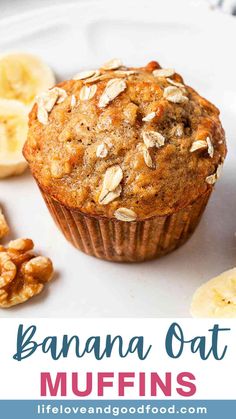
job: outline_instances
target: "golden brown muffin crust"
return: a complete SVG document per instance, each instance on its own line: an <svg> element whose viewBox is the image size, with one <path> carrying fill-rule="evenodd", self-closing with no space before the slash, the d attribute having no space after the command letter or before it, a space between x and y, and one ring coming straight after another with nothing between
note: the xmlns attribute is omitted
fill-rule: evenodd
<svg viewBox="0 0 236 419"><path fill-rule="evenodd" d="M83 80L68 80L57 85L66 91L67 97L60 103L56 103L48 116L48 123L44 125L37 118L38 105L35 104L30 114L28 138L24 148L24 154L39 185L52 196L68 207L76 208L85 213L113 217L117 208L123 207L133 210L139 220L158 215L168 214L182 208L194 201L212 187L211 175L215 176L218 166L225 160L226 148L224 132L220 122L218 109L188 86L181 87L183 80L181 76L175 73L168 77L155 76L155 70L161 68L155 60L145 67L133 68L122 67L116 70L106 71L100 68L100 75ZM101 197L107 168L121 168L122 176L115 194L108 199L109 203ZM114 79L118 79L118 91L121 84L123 91L104 106L101 98L107 86ZM92 98L83 101L84 86L90 87L95 85Z"/></svg>

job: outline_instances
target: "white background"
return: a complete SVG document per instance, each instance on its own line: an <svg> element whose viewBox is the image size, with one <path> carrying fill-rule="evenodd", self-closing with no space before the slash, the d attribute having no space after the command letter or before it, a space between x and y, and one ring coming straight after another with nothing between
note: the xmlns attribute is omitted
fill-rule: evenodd
<svg viewBox="0 0 236 419"><path fill-rule="evenodd" d="M36 0L33 2L30 0L14 0L8 1L4 0L0 0L1 12L1 16L4 17L9 16L23 12L28 10L32 10L47 6L56 5L65 5L69 2L66 0ZM220 0L188 0L197 4L203 4L209 7L208 4L214 6L218 4ZM78 2L88 1L89 0L74 0ZM226 4L229 0L224 0ZM102 0L96 0L98 2ZM120 0L120 4L121 2L124 0Z"/></svg>
<svg viewBox="0 0 236 419"><path fill-rule="evenodd" d="M155 58L165 67L175 67L184 77L186 81L221 108L222 122L227 134L229 151L222 178L218 184L198 229L186 245L175 252L159 260L135 265L109 263L86 256L75 249L64 239L55 226L33 180L28 172L22 177L9 179L0 182L0 201L5 210L12 229L12 237L31 237L35 241L36 250L52 258L56 271L55 279L43 294L24 305L0 313L0 317L173 317L188 317L191 298L196 288L210 278L235 265L236 255L236 240L234 235L236 228L235 140L236 136L236 62L233 47L236 34L236 19L202 6L202 2L182 0L160 0L115 2L86 0L64 6L35 10L23 16L18 14L0 21L0 51L21 50L39 54L53 67L59 80L69 77L81 69L97 66L113 56L121 57L126 64L142 65Z"/></svg>
<svg viewBox="0 0 236 419"><path fill-rule="evenodd" d="M82 377L84 373L92 371L96 383L96 372L146 372L148 381L148 372L156 372L163 378L165 372L171 372L173 379L173 390L172 399L182 399L175 391L175 378L178 373L185 371L192 372L196 378L197 392L192 399L235 399L235 382L236 366L235 362L236 344L236 330L234 321L218 321L221 327L231 328L231 332L225 332L222 340L219 334L219 348L223 348L227 343L228 349L225 359L221 361L217 361L210 357L207 361L201 361L198 354L191 354L189 347L185 347L182 357L176 360L169 358L165 350L165 341L166 333L173 320L163 319L125 319L121 320L115 319L86 319L54 320L50 319L30 320L6 320L0 324L0 362L1 366L0 383L0 399L40 399L40 372L51 372L53 378L57 372L68 372L68 399L76 399L71 390L70 382L71 372L80 372L80 386L83 381ZM38 329L34 339L39 343L46 337L57 335L59 344L63 334L73 335L77 334L84 343L89 336L101 336L103 343L107 333L113 336L121 334L126 345L133 336L144 336L146 348L152 343L152 350L145 361L139 361L136 355L130 355L124 359L118 358L116 350L111 358L97 362L91 354L80 359L76 358L71 350L70 357L53 362L48 354L42 354L39 348L31 357L19 362L12 359L16 349L16 337L18 326L22 321L26 327L36 323ZM186 340L198 336L206 336L206 346L209 350L211 346L211 336L208 330L214 325L213 321L199 321L188 319L177 320L183 329ZM114 387L105 389L104 399L118 399L117 392L116 379ZM137 383L134 388L126 389L124 398L134 399L138 398ZM97 398L95 384L93 393L88 399ZM160 390L156 399L165 399ZM146 399L151 399L147 384L147 392Z"/></svg>

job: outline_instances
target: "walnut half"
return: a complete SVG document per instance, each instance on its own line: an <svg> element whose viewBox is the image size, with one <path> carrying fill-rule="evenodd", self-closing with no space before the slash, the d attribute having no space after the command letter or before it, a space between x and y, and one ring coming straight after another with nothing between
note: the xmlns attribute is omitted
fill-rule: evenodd
<svg viewBox="0 0 236 419"><path fill-rule="evenodd" d="M51 280L53 273L53 266L50 259L42 256L35 256L31 251L35 245L31 239L17 239L9 243L7 247L0 246L0 307L7 308L24 302L38 294L43 290L45 284Z"/></svg>
<svg viewBox="0 0 236 419"><path fill-rule="evenodd" d="M4 215L0 207L0 239L4 237L4 236L8 234L9 230L9 228Z"/></svg>

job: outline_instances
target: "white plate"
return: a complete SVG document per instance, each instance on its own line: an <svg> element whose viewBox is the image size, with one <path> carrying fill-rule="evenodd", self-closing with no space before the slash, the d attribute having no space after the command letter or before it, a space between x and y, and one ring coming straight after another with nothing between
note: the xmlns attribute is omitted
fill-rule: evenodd
<svg viewBox="0 0 236 419"><path fill-rule="evenodd" d="M84 68L93 68L109 58L119 56L128 64L142 65L156 58L163 66L176 68L185 78L186 82L192 85L202 94L218 105L222 112L222 120L227 133L229 150L223 176L219 183L201 222L193 237L182 248L159 260L141 264L123 264L109 263L87 256L73 248L56 229L37 188L29 173L21 177L0 181L0 200L4 203L12 229L12 237L30 236L35 240L37 251L44 253L53 259L57 272L55 279L43 294L24 305L0 313L0 317L47 317L107 317L156 317L189 316L189 304L194 290L204 281L236 264L236 241L234 235L236 228L235 144L236 132L236 62L235 57L236 19L208 10L195 2L175 0L151 1L87 1L50 8L2 20L0 28L0 49L29 51L41 55L54 69L59 79L66 78Z"/></svg>

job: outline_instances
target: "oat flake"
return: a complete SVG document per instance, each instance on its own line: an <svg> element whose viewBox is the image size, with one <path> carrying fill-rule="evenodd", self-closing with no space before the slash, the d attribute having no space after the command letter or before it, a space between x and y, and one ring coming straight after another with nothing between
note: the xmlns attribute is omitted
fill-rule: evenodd
<svg viewBox="0 0 236 419"><path fill-rule="evenodd" d="M114 70L114 75L115 73L118 77L121 76L128 76L133 75L138 73L138 71L134 70L116 70L115 72Z"/></svg>
<svg viewBox="0 0 236 419"><path fill-rule="evenodd" d="M152 74L155 76L153 77L170 77L174 75L176 70L168 68L170 69L158 69L154 70Z"/></svg>
<svg viewBox="0 0 236 419"><path fill-rule="evenodd" d="M72 94L71 99L70 105L72 109L76 106L76 98L74 94L73 96Z"/></svg>
<svg viewBox="0 0 236 419"><path fill-rule="evenodd" d="M144 131L142 135L143 137L144 144L145 144L147 148L156 147L158 148L164 145L165 141L165 137L160 133L155 131Z"/></svg>
<svg viewBox="0 0 236 419"><path fill-rule="evenodd" d="M214 148L212 143L210 137L208 137L207 136L206 141L208 148L208 153L211 158L213 158L214 154Z"/></svg>
<svg viewBox="0 0 236 419"><path fill-rule="evenodd" d="M96 150L96 155L99 159L99 157L101 158L105 158L107 156L108 152L108 150L105 144L104 143L100 143L102 144L99 144Z"/></svg>
<svg viewBox="0 0 236 419"><path fill-rule="evenodd" d="M197 140L193 142L191 148L190 147L190 152L194 152L198 150L206 149L207 147L207 142L204 140Z"/></svg>
<svg viewBox="0 0 236 419"><path fill-rule="evenodd" d="M185 88L185 85L183 83L177 82L169 78L167 78L167 80L171 85L182 88Z"/></svg>
<svg viewBox="0 0 236 419"><path fill-rule="evenodd" d="M84 101L87 100L91 99L95 94L97 90L97 85L93 84L95 85L90 86L86 86L86 85L81 88L80 93L80 100Z"/></svg>
<svg viewBox="0 0 236 419"><path fill-rule="evenodd" d="M120 166L119 165L115 165L110 167L106 170L106 171L103 182L102 190L99 197L99 203L106 205L108 203L107 200L108 198L109 202L119 196L121 192L121 188L122 187L118 188L123 177L123 172ZM114 194L110 194L110 192L114 192Z"/></svg>
<svg viewBox="0 0 236 419"><path fill-rule="evenodd" d="M132 210L124 207L121 207L117 209L114 214L116 219L121 220L119 221L131 222L136 220L137 218L137 217L136 213Z"/></svg>
<svg viewBox="0 0 236 419"><path fill-rule="evenodd" d="M155 119L156 113L154 112L152 112L146 115L146 116L142 118L142 121L147 122L151 121L154 117Z"/></svg>
<svg viewBox="0 0 236 419"><path fill-rule="evenodd" d="M184 133L183 125L182 124L178 124L175 128L175 135L178 137L182 137Z"/></svg>
<svg viewBox="0 0 236 419"><path fill-rule="evenodd" d="M48 121L48 114L47 110L43 107L39 105L38 104L37 117L38 121L44 125L47 125Z"/></svg>
<svg viewBox="0 0 236 419"><path fill-rule="evenodd" d="M101 108L106 107L108 103L112 101L114 99L121 93L125 90L127 86L125 80L117 78L118 79L113 79L108 82L105 89L100 98L98 105Z"/></svg>
<svg viewBox="0 0 236 419"><path fill-rule="evenodd" d="M179 104L184 103L188 101L188 97L185 96L180 88L173 86L169 86L164 89L163 97L167 99L169 101L173 103L177 103Z"/></svg>
<svg viewBox="0 0 236 419"><path fill-rule="evenodd" d="M110 191L114 190L120 183L123 177L123 172L120 166L119 165L115 165L110 167L106 170L103 183L104 188Z"/></svg>
<svg viewBox="0 0 236 419"><path fill-rule="evenodd" d="M152 159L148 150L145 146L143 149L143 156L145 163L149 168L153 168L153 164Z"/></svg>
<svg viewBox="0 0 236 419"><path fill-rule="evenodd" d="M112 59L107 62L103 64L101 68L104 70L114 70L122 66L122 61L120 59L114 58L116 59Z"/></svg>
<svg viewBox="0 0 236 419"><path fill-rule="evenodd" d="M87 79L93 76L96 72L96 70L85 70L87 71L82 71L73 76L73 80L82 80Z"/></svg>
<svg viewBox="0 0 236 419"><path fill-rule="evenodd" d="M67 96L67 92L63 89L56 87L54 88L42 93L36 97L36 102L38 106L37 115L38 121L45 125L48 123L48 114L53 108L56 103L60 103L64 101Z"/></svg>
<svg viewBox="0 0 236 419"><path fill-rule="evenodd" d="M103 205L106 205L113 201L115 199L119 197L122 191L122 189L120 185L118 185L118 187L112 191L108 192L104 195L100 195L99 199L99 203Z"/></svg>
<svg viewBox="0 0 236 419"><path fill-rule="evenodd" d="M92 77L83 81L84 84L88 84L97 82L98 81L106 80L112 77L110 76L112 75L106 74L100 74L100 73L98 70L96 75L96 72L95 75Z"/></svg>
<svg viewBox="0 0 236 419"><path fill-rule="evenodd" d="M216 173L213 173L215 174L209 176L206 178L206 182L211 185L214 185L216 182L220 177L222 171L223 165L224 164L219 164L219 166L217 168Z"/></svg>
<svg viewBox="0 0 236 419"><path fill-rule="evenodd" d="M36 97L36 102L38 105L38 106L42 107L48 112L50 112L53 108L58 98L58 92L54 89L52 89L42 93Z"/></svg>
<svg viewBox="0 0 236 419"><path fill-rule="evenodd" d="M67 92L63 89L58 87L56 87L52 89L52 91L56 91L58 95L57 102L55 103L61 103L65 100L67 96Z"/></svg>

